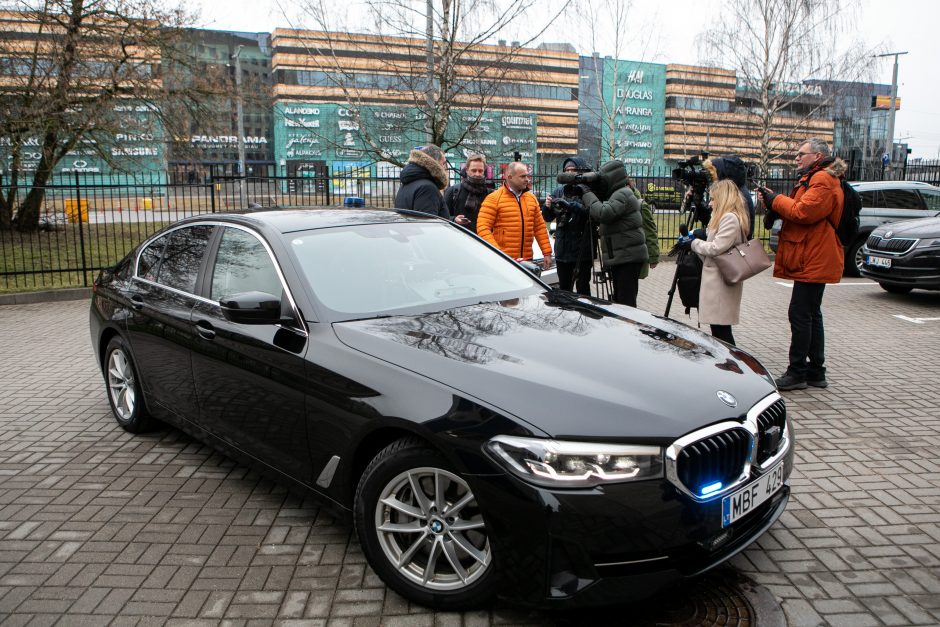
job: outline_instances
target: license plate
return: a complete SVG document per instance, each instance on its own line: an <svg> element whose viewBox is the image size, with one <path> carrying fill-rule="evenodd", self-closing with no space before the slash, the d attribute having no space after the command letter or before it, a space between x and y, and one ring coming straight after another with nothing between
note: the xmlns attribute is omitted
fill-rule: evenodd
<svg viewBox="0 0 940 627"><path fill-rule="evenodd" d="M722 527L726 527L749 513L765 502L783 486L784 474L784 465L782 461L759 478L730 495L723 498L722 505Z"/></svg>
<svg viewBox="0 0 940 627"><path fill-rule="evenodd" d="M866 264L875 267L890 268L892 259L874 256L866 256Z"/></svg>

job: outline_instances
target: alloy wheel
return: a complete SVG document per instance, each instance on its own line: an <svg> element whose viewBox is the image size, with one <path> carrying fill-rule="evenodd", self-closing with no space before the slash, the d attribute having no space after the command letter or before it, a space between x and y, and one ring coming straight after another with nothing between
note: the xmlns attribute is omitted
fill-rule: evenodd
<svg viewBox="0 0 940 627"><path fill-rule="evenodd" d="M482 577L492 563L492 554L483 519L475 498L468 485L456 475L440 468L422 467L403 471L385 485L375 506L375 525L379 543L386 557L401 576L429 590L452 591L467 587Z"/></svg>
<svg viewBox="0 0 940 627"><path fill-rule="evenodd" d="M122 350L116 349L111 352L108 359L107 376L108 390L115 412L120 420L128 421L133 417L136 406L136 382L133 369L128 358Z"/></svg>

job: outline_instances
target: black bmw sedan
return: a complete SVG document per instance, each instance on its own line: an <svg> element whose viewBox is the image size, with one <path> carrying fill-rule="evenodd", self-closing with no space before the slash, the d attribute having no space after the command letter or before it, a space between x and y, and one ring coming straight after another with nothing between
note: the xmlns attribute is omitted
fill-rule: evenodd
<svg viewBox="0 0 940 627"><path fill-rule="evenodd" d="M392 589L416 603L447 610L481 607L497 594L531 605L557 607L621 602L650 595L671 582L707 571L744 549L770 527L787 506L794 445L793 430L771 376L753 356L679 323L643 311L551 289L510 258L453 224L422 214L375 210L300 210L192 217L151 237L96 280L90 315L91 336L117 422L132 433L166 422L302 489L351 518L369 564Z"/></svg>

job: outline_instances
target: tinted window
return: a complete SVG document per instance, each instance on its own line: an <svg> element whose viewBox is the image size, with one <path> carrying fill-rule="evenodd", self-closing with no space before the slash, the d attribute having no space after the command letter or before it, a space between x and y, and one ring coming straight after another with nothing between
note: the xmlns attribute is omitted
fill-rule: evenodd
<svg viewBox="0 0 940 627"><path fill-rule="evenodd" d="M159 264L167 239L166 235L157 239L141 252L139 259L137 271L137 275L142 278L152 281L156 281L156 274L159 268Z"/></svg>
<svg viewBox="0 0 940 627"><path fill-rule="evenodd" d="M940 191L930 190L920 190L920 193L924 200L928 210L935 211L940 211Z"/></svg>
<svg viewBox="0 0 940 627"><path fill-rule="evenodd" d="M257 237L240 229L226 228L223 233L216 258L211 285L211 299L218 300L243 292L256 291L268 293L280 298L283 290L273 262L267 251Z"/></svg>
<svg viewBox="0 0 940 627"><path fill-rule="evenodd" d="M162 284L190 293L194 293L197 275L211 234L212 227L207 225L201 225L178 229L169 234L169 239L164 252L163 260L160 266L157 281Z"/></svg>
<svg viewBox="0 0 940 627"><path fill-rule="evenodd" d="M884 207L894 209L919 209L923 208L919 197L915 190L887 189L882 191L882 195L884 199Z"/></svg>
<svg viewBox="0 0 940 627"><path fill-rule="evenodd" d="M863 208L874 208L883 206L879 199L880 193L876 189L871 191L864 191L859 193Z"/></svg>

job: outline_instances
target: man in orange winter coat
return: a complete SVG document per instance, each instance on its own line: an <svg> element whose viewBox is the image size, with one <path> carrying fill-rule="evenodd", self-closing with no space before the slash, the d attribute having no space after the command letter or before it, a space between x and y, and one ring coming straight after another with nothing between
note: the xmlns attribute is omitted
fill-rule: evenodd
<svg viewBox="0 0 940 627"><path fill-rule="evenodd" d="M801 178L788 197L764 187L758 190L766 207L783 219L775 262L774 277L794 280L788 314L791 330L789 365L784 375L775 380L779 390L805 389L809 386L824 388L829 385L826 378L823 319L821 306L825 284L840 282L843 270L843 248L835 229L840 220L845 202L840 180L846 170L846 164L840 159L831 157L828 143L819 139L809 139L801 144L795 156L795 163Z"/></svg>
<svg viewBox="0 0 940 627"><path fill-rule="evenodd" d="M546 270L552 266L552 248L538 199L529 190L531 179L526 165L520 162L512 162L506 168L504 186L486 196L480 207L477 219L477 233L482 237L511 257L518 259L531 259L533 238L537 241L543 255L543 266Z"/></svg>

